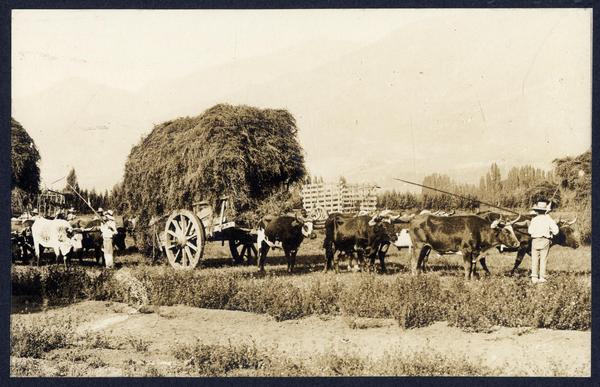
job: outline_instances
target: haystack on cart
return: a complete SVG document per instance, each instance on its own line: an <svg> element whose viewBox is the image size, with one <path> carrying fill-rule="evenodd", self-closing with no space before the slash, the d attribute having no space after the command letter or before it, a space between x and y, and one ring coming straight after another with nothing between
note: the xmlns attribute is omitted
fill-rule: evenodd
<svg viewBox="0 0 600 387"><path fill-rule="evenodd" d="M229 204L229 197L220 197L214 210L208 202L202 201L194 203L192 211L185 209L175 210L169 217L166 222L164 231L161 235L161 243L171 266L177 269L189 270L195 268L202 258L205 245L208 242L221 241L222 245L228 243L232 257L235 263L242 263L245 258L249 262L253 262L257 258L256 235L251 229L240 227L234 222L227 219L226 214Z"/></svg>

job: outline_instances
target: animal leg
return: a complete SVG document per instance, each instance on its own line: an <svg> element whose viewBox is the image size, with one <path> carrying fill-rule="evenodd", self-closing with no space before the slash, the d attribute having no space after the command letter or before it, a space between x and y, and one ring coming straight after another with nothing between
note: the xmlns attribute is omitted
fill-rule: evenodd
<svg viewBox="0 0 600 387"><path fill-rule="evenodd" d="M418 272L419 262L422 246L420 249L419 246L415 246L412 250L411 253L410 266L412 275L416 275ZM417 256L417 252L418 250L418 254Z"/></svg>
<svg viewBox="0 0 600 387"><path fill-rule="evenodd" d="M385 264L385 257L389 248L390 244L389 243L381 246L378 254L379 256L379 258L381 270L382 273L386 273L387 272Z"/></svg>
<svg viewBox="0 0 600 387"><path fill-rule="evenodd" d="M333 257L334 265L334 269L336 274L339 274L339 263L340 257L343 253L344 252L339 252L336 256L334 251Z"/></svg>
<svg viewBox="0 0 600 387"><path fill-rule="evenodd" d="M528 248L522 248L518 250L514 265L510 273L511 276L513 276L523 260L525 256L528 252Z"/></svg>
<svg viewBox="0 0 600 387"><path fill-rule="evenodd" d="M293 272L295 267L295 263L297 252L297 250L296 249L291 251L291 271L289 272Z"/></svg>
<svg viewBox="0 0 600 387"><path fill-rule="evenodd" d="M334 247L330 246L331 247L327 247L325 252L326 260L325 267L323 272L327 274L328 270L333 268L333 264L334 256L336 251Z"/></svg>
<svg viewBox="0 0 600 387"><path fill-rule="evenodd" d="M491 273L487 266L486 261L486 257L484 256L480 258L480 263L484 271L486 276L490 276L491 274Z"/></svg>
<svg viewBox="0 0 600 387"><path fill-rule="evenodd" d="M292 253L290 249L286 248L284 248L284 253L286 257L287 265L287 272L290 273L292 272L292 256L291 258Z"/></svg>
<svg viewBox="0 0 600 387"><path fill-rule="evenodd" d="M479 274L477 272L477 262L480 258L480 252L472 252L471 258L472 256L472 262L471 271L472 278L479 278Z"/></svg>
<svg viewBox="0 0 600 387"><path fill-rule="evenodd" d="M36 262L37 266L39 266L40 260L40 247L38 243L34 243L34 248L35 252Z"/></svg>
<svg viewBox="0 0 600 387"><path fill-rule="evenodd" d="M428 259L432 250L432 248L428 246L425 246L424 249L424 255L421 262L421 268L422 272L426 272Z"/></svg>
<svg viewBox="0 0 600 387"><path fill-rule="evenodd" d="M360 248L357 252L357 260L356 269L352 270L355 272L360 272L363 266L365 266L364 251L361 249Z"/></svg>
<svg viewBox="0 0 600 387"><path fill-rule="evenodd" d="M465 276L465 280L469 280L471 277L473 263L472 262L471 252L465 251L463 251L463 263Z"/></svg>
<svg viewBox="0 0 600 387"><path fill-rule="evenodd" d="M260 248L258 261L258 265L259 271L264 272L264 266L266 259L267 254L270 248L269 247L265 242L263 242Z"/></svg>

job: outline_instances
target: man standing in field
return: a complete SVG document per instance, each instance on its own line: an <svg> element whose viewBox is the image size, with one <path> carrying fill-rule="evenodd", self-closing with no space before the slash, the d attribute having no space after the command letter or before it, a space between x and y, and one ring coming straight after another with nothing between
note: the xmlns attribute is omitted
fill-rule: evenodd
<svg viewBox="0 0 600 387"><path fill-rule="evenodd" d="M558 225L548 214L551 208L550 203L540 201L531 208L537 215L531 221L528 231L532 239L531 243L531 273L532 283L545 283L547 257L553 235L557 235L559 231Z"/></svg>
<svg viewBox="0 0 600 387"><path fill-rule="evenodd" d="M103 249L105 264L106 268L112 268L114 264L113 255L113 236L117 233L116 224L111 210L108 210L104 215L100 229L102 234L103 240Z"/></svg>

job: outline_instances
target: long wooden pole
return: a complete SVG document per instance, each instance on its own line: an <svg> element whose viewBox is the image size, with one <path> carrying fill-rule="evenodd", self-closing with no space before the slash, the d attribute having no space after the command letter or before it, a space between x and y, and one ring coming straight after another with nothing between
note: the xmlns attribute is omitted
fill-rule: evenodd
<svg viewBox="0 0 600 387"><path fill-rule="evenodd" d="M520 215L519 213L508 209L504 208L488 203L475 199L474 199L460 195L435 188L412 182L397 178L393 179L409 184L422 187L428 189L446 194L464 199L486 205L491 207L496 208L509 213Z"/></svg>

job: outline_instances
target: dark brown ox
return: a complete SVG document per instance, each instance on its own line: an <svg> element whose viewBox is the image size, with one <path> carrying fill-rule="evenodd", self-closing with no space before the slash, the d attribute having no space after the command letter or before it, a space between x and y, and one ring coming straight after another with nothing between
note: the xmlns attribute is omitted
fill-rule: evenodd
<svg viewBox="0 0 600 387"><path fill-rule="evenodd" d="M432 249L440 254L449 254L462 253L464 262L465 278L469 279L476 274L476 262L483 252L500 245L504 245L515 248L519 246L519 242L511 226L518 218L506 224L500 221L491 222L481 217L473 215L464 215L447 217L429 216L419 217L411 222L409 231L414 247L411 259L411 270L413 274L424 269L424 262ZM417 251L419 252L418 260L414 258Z"/></svg>
<svg viewBox="0 0 600 387"><path fill-rule="evenodd" d="M287 271L291 273L294 269L296 256L298 249L305 237L313 239L316 237L313 230L313 222L300 216L293 216L285 215L274 217L266 217L261 220L257 228L257 245L259 254L258 261L258 266L260 271L264 271L264 266L268 252L272 248L282 248L286 257L287 263Z"/></svg>
<svg viewBox="0 0 600 387"><path fill-rule="evenodd" d="M339 259L341 254L352 258L356 252L359 264L363 264L365 256L369 258L369 270L375 265L375 258L379 258L381 271L386 273L385 256L390 244L395 237L393 223L398 222L405 222L409 219L401 219L386 212L373 216L365 215L357 216L337 214L331 214L325 224L325 239L323 245L327 259L324 271L334 268L336 273L339 273Z"/></svg>
<svg viewBox="0 0 600 387"><path fill-rule="evenodd" d="M513 224L513 228L516 236L519 240L520 244L517 248L503 247L505 246L498 247L499 252L517 252L514 265L509 275L514 275L517 269L526 255L531 255L531 238L528 232L529 223L535 215L529 214L521 215L522 221ZM559 218L557 222L559 229L559 233L552 238L552 245L559 245L575 249L579 247L579 235L571 226L576 222L577 218L570 221L564 221ZM478 213L478 215L490 221L501 219L501 214L489 211ZM488 276L491 274L486 264L486 257L482 257L480 261L482 267Z"/></svg>

